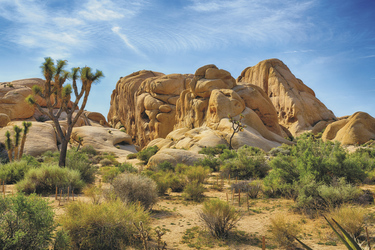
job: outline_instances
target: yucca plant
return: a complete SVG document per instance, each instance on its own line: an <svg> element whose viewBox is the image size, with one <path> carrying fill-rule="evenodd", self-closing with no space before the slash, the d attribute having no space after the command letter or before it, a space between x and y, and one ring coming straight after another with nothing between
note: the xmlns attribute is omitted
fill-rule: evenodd
<svg viewBox="0 0 375 250"><path fill-rule="evenodd" d="M342 228L343 227L332 218L331 219L333 223L331 223L324 215L324 218L332 229L347 248L349 250L363 250L366 248L361 247L355 240L354 238L350 236L348 232ZM298 239L296 238L295 238L304 248L308 250L312 250L313 249L309 247ZM338 229L335 228L334 225L337 226ZM368 245L370 247L369 242Z"/></svg>

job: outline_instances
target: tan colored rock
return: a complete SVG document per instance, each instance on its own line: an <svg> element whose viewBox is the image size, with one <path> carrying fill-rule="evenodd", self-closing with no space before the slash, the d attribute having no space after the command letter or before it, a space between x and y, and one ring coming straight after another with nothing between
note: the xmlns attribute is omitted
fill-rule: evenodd
<svg viewBox="0 0 375 250"><path fill-rule="evenodd" d="M314 125L321 121L332 121L336 120L335 115L329 110L316 98L315 93L300 80L295 77L284 63L277 59L270 59L261 62L254 66L246 68L237 79L237 81L243 84L248 83L256 85L262 88L269 97L277 111L279 123L286 128L295 136L308 130L312 130Z"/></svg>
<svg viewBox="0 0 375 250"><path fill-rule="evenodd" d="M193 152L181 149L176 149L166 148L168 149L163 149L158 151L155 155L150 158L148 165L150 167L157 166L157 165L166 161L170 162L172 165L176 165L180 163L188 165L192 165L199 160L204 158L204 156Z"/></svg>
<svg viewBox="0 0 375 250"><path fill-rule="evenodd" d="M8 125L7 124L11 121L8 115L3 113L0 113L0 127L4 127Z"/></svg>
<svg viewBox="0 0 375 250"><path fill-rule="evenodd" d="M288 137L283 131L278 122L277 112L271 101L265 92L259 87L255 85L251 84L244 85L238 85L232 89L244 100L246 106L254 111L259 117L262 121L265 126L271 131L283 137Z"/></svg>
<svg viewBox="0 0 375 250"><path fill-rule="evenodd" d="M136 151L134 145L132 145L132 140L131 136L119 130L111 128L91 126L74 127L71 136L73 140L78 141L78 137L81 137L83 139L82 146L91 145L97 150L103 152L112 152L119 156L125 156L131 153L135 153Z"/></svg>
<svg viewBox="0 0 375 250"><path fill-rule="evenodd" d="M366 113L362 112L356 112L351 116L332 123L328 125L323 134L322 138L325 142L327 140L339 141L343 145L352 145L363 144L370 140L375 140L375 118Z"/></svg>
<svg viewBox="0 0 375 250"><path fill-rule="evenodd" d="M57 144L56 135L54 129L50 124L39 122L32 122L32 126L29 129L29 133L27 134L24 151L24 154L28 154L33 156L37 156L47 151L58 151ZM16 125L22 128L22 124L21 120L16 122L11 122L5 127L0 130L0 142L3 143L5 142L5 133L8 129L11 133L13 139L13 126Z"/></svg>
<svg viewBox="0 0 375 250"><path fill-rule="evenodd" d="M242 98L234 91L230 89L222 89L218 90L213 90L209 100L209 105L207 115L207 124L214 123L219 123L222 118L228 118L228 115L232 117L236 116L243 112L246 106Z"/></svg>
<svg viewBox="0 0 375 250"><path fill-rule="evenodd" d="M31 94L32 90L27 87L20 87L0 87L0 113L4 113L4 114L8 115L11 120L18 119L26 119L32 117L35 111L34 107L29 105L24 99Z"/></svg>
<svg viewBox="0 0 375 250"><path fill-rule="evenodd" d="M109 126L109 125L106 120L106 119L102 114L98 112L94 112L84 111L84 116L88 117L86 118L101 125L102 126Z"/></svg>

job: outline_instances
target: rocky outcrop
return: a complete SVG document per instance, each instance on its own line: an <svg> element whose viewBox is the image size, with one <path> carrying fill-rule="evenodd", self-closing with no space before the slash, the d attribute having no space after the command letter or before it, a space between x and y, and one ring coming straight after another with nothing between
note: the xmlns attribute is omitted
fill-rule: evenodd
<svg viewBox="0 0 375 250"><path fill-rule="evenodd" d="M358 145L363 144L370 140L375 140L375 118L366 113L362 112L356 112L351 116L332 123L328 125L323 134L321 138L325 141L328 140L339 141L343 145Z"/></svg>
<svg viewBox="0 0 375 250"><path fill-rule="evenodd" d="M317 128L313 127L323 120L326 124L336 120L335 115L322 103L317 99L313 90L308 87L299 79L295 77L284 63L277 59L264 60L253 67L249 67L243 70L237 81L245 86L248 83L261 87L270 99L277 112L279 124L288 129L294 136L310 130L319 132ZM318 128L324 128L321 122Z"/></svg>

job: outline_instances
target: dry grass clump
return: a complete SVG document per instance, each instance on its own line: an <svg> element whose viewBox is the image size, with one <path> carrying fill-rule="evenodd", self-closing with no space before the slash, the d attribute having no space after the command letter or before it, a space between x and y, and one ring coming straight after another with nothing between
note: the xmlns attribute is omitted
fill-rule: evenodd
<svg viewBox="0 0 375 250"><path fill-rule="evenodd" d="M274 240L280 247L284 247L288 249L290 249L294 247L294 243L295 239L300 231L300 226L295 223L287 221L285 215L281 214L279 214L270 219L271 220L270 231L272 235Z"/></svg>
<svg viewBox="0 0 375 250"><path fill-rule="evenodd" d="M358 206L345 205L338 208L333 209L329 212L326 214L326 218L330 219L331 218L335 219L350 235L350 236L354 238L358 238L361 234L363 232L364 228L367 218L368 213L365 208Z"/></svg>
<svg viewBox="0 0 375 250"><path fill-rule="evenodd" d="M130 204L124 205L120 200L110 202L106 202L99 204L94 204L79 202L75 202L71 203L67 206L66 213L61 217L59 221L63 228L69 234L74 249L124 249L130 245L134 245L134 236L137 232L133 224L142 221L147 228L150 220L147 212L145 212L143 207L135 204Z"/></svg>
<svg viewBox="0 0 375 250"><path fill-rule="evenodd" d="M241 217L239 212L232 206L224 201L218 199L214 199L204 203L201 211L198 215L205 225L209 230L212 235L218 238L227 238L230 230L234 228Z"/></svg>
<svg viewBox="0 0 375 250"><path fill-rule="evenodd" d="M112 183L112 188L113 186L112 192L114 196L120 198L123 202L130 203L141 203L145 209L151 209L154 204L156 204L158 197L157 185L153 180L146 176L128 173L123 173L118 176L114 179Z"/></svg>

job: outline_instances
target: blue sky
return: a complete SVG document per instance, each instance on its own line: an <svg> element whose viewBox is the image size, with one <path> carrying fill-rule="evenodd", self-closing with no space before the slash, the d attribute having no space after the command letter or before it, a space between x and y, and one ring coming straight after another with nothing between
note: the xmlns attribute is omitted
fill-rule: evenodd
<svg viewBox="0 0 375 250"><path fill-rule="evenodd" d="M25 78L42 77L39 67L47 55L55 59L67 59L70 67L86 65L103 71L106 77L92 89L86 110L102 112L106 117L110 103L110 96L119 78L139 70L146 69L166 73L194 73L198 67L208 64L214 64L223 69L227 70L236 78L245 67L252 66L265 59L276 58L281 60L289 67L293 74L314 90L318 98L338 116L350 115L357 111L364 111L375 117L375 0L281 0L136 0L78 0L0 0L0 82Z"/></svg>

